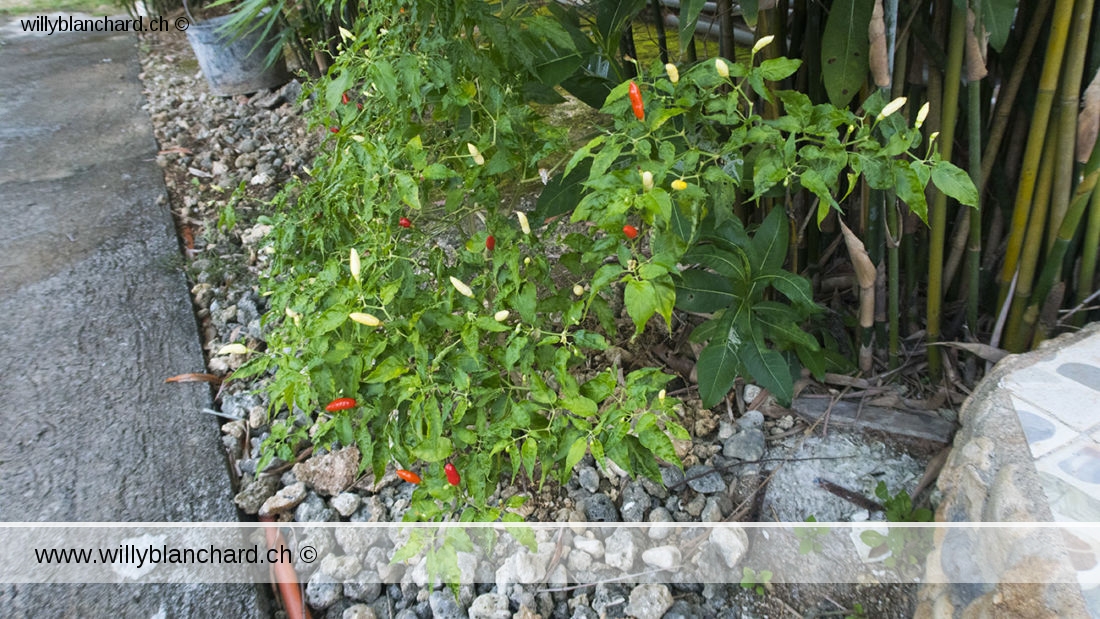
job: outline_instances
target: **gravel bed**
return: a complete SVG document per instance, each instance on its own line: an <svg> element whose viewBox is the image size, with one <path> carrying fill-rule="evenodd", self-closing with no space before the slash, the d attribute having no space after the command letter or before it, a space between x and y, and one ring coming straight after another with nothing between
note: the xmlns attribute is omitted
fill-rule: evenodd
<svg viewBox="0 0 1100 619"><path fill-rule="evenodd" d="M262 315L268 309L257 285L266 260L262 241L269 228L258 221L268 202L289 178L303 175L322 136L308 131L295 103L302 89L297 83L246 97L219 98L210 94L184 37L158 34L141 39L144 84L160 150L156 161L164 170L211 374L224 377L244 361L238 355L214 355L226 343L244 341L249 347L263 349ZM633 480L614 467L604 471L587 456L565 487L549 483L525 505L523 515L531 521L650 522L717 522L731 520L799 520L813 514L820 520L872 517L806 481L823 477L869 496L879 478L898 488L921 475L925 463L877 442L856 438L804 440L805 423L788 414L766 416L754 410L740 417L702 409L698 401L683 393L685 422L694 438L676 444L686 470L663 468L665 487L644 479ZM356 582L358 561L350 556L333 558L301 573L313 616L355 618L500 617L591 618L602 617L744 617L841 616L859 602L870 617L903 617L912 614L915 587L773 585L763 595L732 585L606 583L564 591L546 591L536 586L463 586L456 600L449 589L418 585L412 569L396 585ZM267 430L267 402L255 383L231 383L218 391L218 415L226 418L222 438L238 484L237 505L248 520L258 514L302 522L398 522L408 505L412 487L390 474L373 484L357 480L358 453L352 448L326 454L318 453L275 476L256 476L259 446ZM574 569L587 568L608 558L595 553L571 553L567 564ZM813 467L779 467L781 461L794 458L814 462ZM502 499L523 490L504 482L497 491ZM759 490L768 478L777 492L765 497ZM339 539L327 539L326 546L340 552Z"/></svg>

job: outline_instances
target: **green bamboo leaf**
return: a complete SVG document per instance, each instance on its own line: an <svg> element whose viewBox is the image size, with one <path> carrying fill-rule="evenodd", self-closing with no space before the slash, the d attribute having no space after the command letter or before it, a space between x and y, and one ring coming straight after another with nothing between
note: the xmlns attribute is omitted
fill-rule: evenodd
<svg viewBox="0 0 1100 619"><path fill-rule="evenodd" d="M822 76L830 102L839 107L846 107L864 82L869 69L868 61L869 47L868 31L874 0L836 0L832 5L822 37Z"/></svg>
<svg viewBox="0 0 1100 619"><path fill-rule="evenodd" d="M687 46L695 35L695 30L699 16L707 0L681 0L679 12L679 40L680 54L683 55L687 50Z"/></svg>

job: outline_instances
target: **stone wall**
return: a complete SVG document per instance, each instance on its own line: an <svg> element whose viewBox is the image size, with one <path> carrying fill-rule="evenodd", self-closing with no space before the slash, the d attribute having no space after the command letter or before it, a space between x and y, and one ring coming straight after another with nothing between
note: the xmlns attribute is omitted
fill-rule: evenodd
<svg viewBox="0 0 1100 619"><path fill-rule="evenodd" d="M1082 594L1058 529L1020 527L997 535L1000 543L992 544L978 540L980 529L938 530L936 550L927 557L925 582L920 591L915 617L922 619L953 617L1089 617ZM1000 362L964 403L959 413L960 427L951 453L937 482L943 498L936 512L937 522L1051 522L1053 518L1033 457L1010 394L1001 383L1007 375L1053 356L1057 351L1100 332L1100 324L1051 341L1033 353L1009 356Z"/></svg>

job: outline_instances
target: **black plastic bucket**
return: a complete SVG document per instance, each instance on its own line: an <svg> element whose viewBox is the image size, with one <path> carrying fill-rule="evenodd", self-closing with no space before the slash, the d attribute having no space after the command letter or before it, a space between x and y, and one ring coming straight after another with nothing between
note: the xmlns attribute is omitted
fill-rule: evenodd
<svg viewBox="0 0 1100 619"><path fill-rule="evenodd" d="M271 66L265 66L265 59L277 42L273 35L261 41L262 28L234 40L231 34L221 30L221 26L230 20L230 15L211 18L191 25L186 33L202 71L213 93L222 96L246 94L283 85L290 79L282 54Z"/></svg>

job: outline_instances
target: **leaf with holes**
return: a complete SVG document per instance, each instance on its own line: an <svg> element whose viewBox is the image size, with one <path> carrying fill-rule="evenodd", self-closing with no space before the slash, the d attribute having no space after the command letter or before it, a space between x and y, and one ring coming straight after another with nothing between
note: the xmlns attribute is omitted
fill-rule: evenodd
<svg viewBox="0 0 1100 619"><path fill-rule="evenodd" d="M869 47L868 30L873 7L873 0L836 0L832 5L822 37L822 76L830 102L839 107L846 107L864 82L869 69L868 59Z"/></svg>

